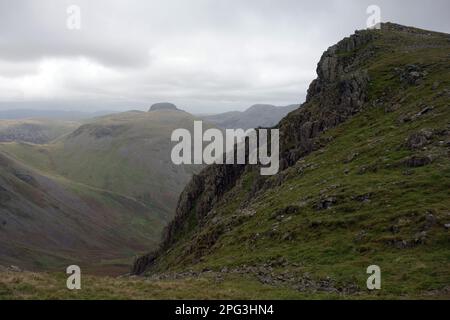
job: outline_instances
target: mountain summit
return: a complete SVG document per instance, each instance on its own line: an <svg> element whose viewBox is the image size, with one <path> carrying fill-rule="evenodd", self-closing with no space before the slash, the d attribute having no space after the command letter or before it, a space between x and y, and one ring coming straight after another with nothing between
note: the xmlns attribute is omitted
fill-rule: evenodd
<svg viewBox="0 0 450 320"><path fill-rule="evenodd" d="M162 102L160 103L156 103L151 106L149 110L149 112L154 111L162 111L160 110L167 111L179 111L179 110L176 105L168 102Z"/></svg>
<svg viewBox="0 0 450 320"><path fill-rule="evenodd" d="M292 105L281 107L265 104L256 104L244 111L233 111L214 115L204 116L203 119L213 123L219 127L225 129L247 129L261 127L271 127L275 125L290 112L298 108L300 105Z"/></svg>
<svg viewBox="0 0 450 320"><path fill-rule="evenodd" d="M449 217L450 121L450 35L387 23L378 30L359 31L328 49L321 58L317 68L317 79L311 83L305 103L282 120L277 126L280 130L281 173L270 177L261 177L255 165L210 165L193 178L180 196L175 218L166 229L160 249L137 260L133 268L134 273L158 277L172 273L176 276L185 273L213 281L245 282L252 278L277 291L313 294L325 297L346 295L371 296L366 287L366 269L373 264L379 266L383 273L383 290L372 295L413 297L422 296L448 296Z"/></svg>

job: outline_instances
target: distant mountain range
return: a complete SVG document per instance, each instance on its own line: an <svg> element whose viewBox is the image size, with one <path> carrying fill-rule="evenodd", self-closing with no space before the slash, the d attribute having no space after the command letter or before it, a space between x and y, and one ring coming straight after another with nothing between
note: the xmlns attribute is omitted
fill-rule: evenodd
<svg viewBox="0 0 450 320"><path fill-rule="evenodd" d="M0 120L0 142L10 142L14 141L27 142L38 144L48 143L55 139L71 132L80 126L80 122L76 121L49 119L26 119L22 120Z"/></svg>
<svg viewBox="0 0 450 320"><path fill-rule="evenodd" d="M71 120L71 121L87 119L105 115L113 113L112 111L99 111L90 113L90 112L73 111L57 110L45 110L23 109L12 109L8 110L0 110L0 119L14 120L31 119L48 119L67 120Z"/></svg>
<svg viewBox="0 0 450 320"><path fill-rule="evenodd" d="M218 288L217 293L223 294L224 288L236 287L254 297L265 297L263 292L270 291L271 298L408 299L449 299L450 159L450 35L387 23L378 30L360 30L331 47L324 53L317 66L317 77L310 85L305 104L285 117L276 126L280 131L280 172L273 176L261 176L257 165L209 165L190 182L181 195L175 217L165 231L159 250L137 259L133 269L136 274L144 273L151 279L169 279L177 283L194 277L201 287ZM382 270L382 290L369 291L367 271L372 264ZM238 299L246 295L238 293L231 296ZM234 121L221 126L237 126ZM173 296L187 297L178 293L174 289Z"/></svg>
<svg viewBox="0 0 450 320"><path fill-rule="evenodd" d="M271 127L275 125L289 113L300 107L297 105L292 105L281 107L277 107L272 105L262 104L257 104L242 112L240 111L233 111L214 115L200 116L203 119L215 124L219 127L225 129L236 129L238 128L245 129L261 127Z"/></svg>
<svg viewBox="0 0 450 320"><path fill-rule="evenodd" d="M32 269L47 269L75 260L90 267L103 263L105 268L117 269L132 262L133 255L146 247L148 243L157 244L163 228L173 216L179 194L193 175L201 170L202 166L178 166L173 164L170 158L172 144L170 138L172 131L179 128L185 128L192 131L195 117L186 112L179 110L157 108L150 112L134 111L108 115L87 120L83 124L50 120L0 120L0 137L3 141L0 146L0 265L12 264ZM113 265L108 264L109 260L114 260ZM62 128L54 128L58 123Z"/></svg>
<svg viewBox="0 0 450 320"><path fill-rule="evenodd" d="M132 111L104 115L78 112L34 110L14 110L0 112L0 117L7 118L0 121L0 217L0 264L12 264L33 269L47 269L78 259L90 267L97 266L102 261L116 260L113 266L105 262L112 269L131 263L132 253L142 253L144 249L157 244L163 228L173 217L180 193L194 174L199 173L203 166L174 165L170 158L172 144L170 137L173 130L184 127L192 132L194 120L199 119L168 102L153 104L148 111ZM257 105L244 112L232 112L203 119L206 127L214 127L210 118L221 124L222 128L270 126L297 106L279 108L267 105Z"/></svg>

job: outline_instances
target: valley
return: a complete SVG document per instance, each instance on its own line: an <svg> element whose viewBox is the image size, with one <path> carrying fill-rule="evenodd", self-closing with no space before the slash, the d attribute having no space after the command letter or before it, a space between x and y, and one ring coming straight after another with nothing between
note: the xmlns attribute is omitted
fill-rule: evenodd
<svg viewBox="0 0 450 320"><path fill-rule="evenodd" d="M280 171L272 176L260 176L260 166L247 164L216 164L203 167L175 166L170 160L170 133L176 128L193 129L194 117L165 103L147 112L134 111L97 118L51 143L41 145L19 142L0 143L0 218L0 266L0 298L11 299L351 299L450 299L450 105L450 35L389 23L383 23L380 30L360 30L324 51L317 66L317 77L309 86L306 101L273 126L280 131ZM38 272L18 270L6 266L26 262L24 269L51 265L59 267L77 260L86 261L87 271L95 260L95 271L83 275L83 290L69 291L65 288L66 274L59 268ZM381 290L368 290L367 285L367 266L378 265L381 271ZM132 266L130 274L108 274L108 268L124 268L127 263Z"/></svg>
<svg viewBox="0 0 450 320"><path fill-rule="evenodd" d="M87 121L68 133L63 133L52 142L40 144L19 141L0 143L0 158L2 165L0 172L2 201L0 209L2 225L0 235L0 265L14 265L33 270L48 270L77 263L88 269L100 269L123 273L128 271L134 257L148 246L156 246L163 228L170 220L179 194L197 168L172 165L170 159L170 134L175 128L184 127L191 131L194 118L186 112L160 110L149 112L129 112L105 116Z"/></svg>

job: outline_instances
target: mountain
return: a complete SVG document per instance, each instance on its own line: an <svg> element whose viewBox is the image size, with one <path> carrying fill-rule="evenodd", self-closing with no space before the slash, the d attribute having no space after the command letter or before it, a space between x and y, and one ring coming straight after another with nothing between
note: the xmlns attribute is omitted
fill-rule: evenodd
<svg viewBox="0 0 450 320"><path fill-rule="evenodd" d="M293 291L325 297L374 297L448 297L450 247L449 243L450 121L450 35L387 23L379 30L361 30L328 49L321 58L317 68L318 78L309 86L306 103L279 122L281 153L281 173L270 177L260 176L258 167L241 165L210 165L193 178L180 197L175 218L166 229L160 249L138 259L133 268L134 274L144 273L152 279L202 278L205 282L212 281L245 282L254 279L272 288L275 298L283 288L288 296L294 296ZM366 288L366 268L377 264L382 270L382 291L369 292Z"/></svg>
<svg viewBox="0 0 450 320"><path fill-rule="evenodd" d="M298 108L300 105L293 105L282 107L278 107L271 105L257 104L242 112L238 111L227 112L220 114L204 116L201 118L214 124L223 129L247 129L261 127L271 127L275 125L290 112Z"/></svg>
<svg viewBox="0 0 450 320"><path fill-rule="evenodd" d="M449 238L450 112L448 104L450 93L450 35L390 24L381 25L381 30L359 31L328 49L321 58L317 70L318 77L310 86L306 102L279 122L282 168L279 174L269 177L260 176L258 166L209 166L193 178L180 196L175 217L166 230L160 248L136 260L132 273L144 275L117 278L88 275L83 277L84 290L68 291L62 284L67 280L62 273L38 273L22 272L12 267L0 268L0 298L129 299L298 299L449 299ZM381 268L381 290L370 291L366 290L367 267L375 264Z"/></svg>
<svg viewBox="0 0 450 320"><path fill-rule="evenodd" d="M179 128L192 130L195 117L183 111L165 110L156 110L151 112L131 111L92 119L69 134L63 136L48 144L39 145L20 142L0 143L0 155L10 163L7 167L11 169L0 174L5 195L0 203L3 216L7 217L5 227L0 230L0 242L4 252L0 256L0 265L13 259L16 265L45 269L63 262L62 255L75 261L79 258L89 266L98 265L105 257L132 258L135 253L143 250L149 241L156 246L163 227L172 219L178 196L193 174L202 169L197 166L174 165L170 158L172 144L170 140L172 131ZM42 248L56 256L47 263L36 260L35 256L40 256ZM94 249L104 252L89 259L83 259ZM8 247L13 245L12 239L17 242L13 249ZM19 177L14 175L19 171ZM26 181L21 180L22 175Z"/></svg>
<svg viewBox="0 0 450 320"><path fill-rule="evenodd" d="M166 110L169 111L173 111L180 110L174 104L166 102L162 102L164 103L158 103L154 104L150 107L149 112L156 111Z"/></svg>
<svg viewBox="0 0 450 320"><path fill-rule="evenodd" d="M14 265L33 270L44 270L78 264L87 270L96 264L101 265L102 273L117 272L132 259L133 253L144 250L143 243L148 242L156 244L163 225L161 221L149 207L132 198L71 181L58 176L43 173L22 164L0 151L0 262L5 265Z"/></svg>
<svg viewBox="0 0 450 320"><path fill-rule="evenodd" d="M9 120L15 120L38 119L49 119L60 120L77 121L91 118L99 116L103 116L112 113L109 111L101 111L89 113L89 112L70 111L58 110L52 110L30 109L11 109L9 110L0 110L0 119Z"/></svg>
<svg viewBox="0 0 450 320"><path fill-rule="evenodd" d="M52 141L59 137L69 133L76 129L80 124L79 122L48 119L27 119L25 120L0 120L0 142L13 142L11 141L28 142L38 144L44 144Z"/></svg>

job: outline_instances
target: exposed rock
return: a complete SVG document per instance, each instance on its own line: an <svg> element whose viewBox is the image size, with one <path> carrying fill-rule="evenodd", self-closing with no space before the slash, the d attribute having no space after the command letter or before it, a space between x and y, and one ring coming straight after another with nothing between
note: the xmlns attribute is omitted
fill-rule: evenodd
<svg viewBox="0 0 450 320"><path fill-rule="evenodd" d="M124 126L118 125L113 125L109 126L102 126L96 127L89 133L99 139L102 138L112 136L118 136L120 133L124 128Z"/></svg>
<svg viewBox="0 0 450 320"><path fill-rule="evenodd" d="M349 163L350 163L356 159L359 155L359 153L355 152L353 153L351 153L344 161L344 163L348 164Z"/></svg>
<svg viewBox="0 0 450 320"><path fill-rule="evenodd" d="M332 206L333 205L337 203L337 199L334 197L329 197L319 200L316 206L317 211L318 210L321 210L330 209Z"/></svg>
<svg viewBox="0 0 450 320"><path fill-rule="evenodd" d="M432 157L428 156L413 156L404 160L404 164L408 167L414 168L418 167L422 167L432 163Z"/></svg>
<svg viewBox="0 0 450 320"><path fill-rule="evenodd" d="M151 106L149 110L149 112L154 111L162 111L160 110L167 111L173 111L180 110L174 104L166 102L161 102L163 103L156 103Z"/></svg>
<svg viewBox="0 0 450 320"><path fill-rule="evenodd" d="M422 232L417 233L414 238L416 244L424 244L426 241L428 234L426 231L422 231Z"/></svg>
<svg viewBox="0 0 450 320"><path fill-rule="evenodd" d="M156 256L153 253L142 256L136 259L133 265L131 272L131 274L136 275L142 274L155 260Z"/></svg>
<svg viewBox="0 0 450 320"><path fill-rule="evenodd" d="M79 128L69 135L69 138L74 138L83 134L87 134L94 137L98 139L109 137L115 137L121 134L126 128L125 126L121 125L107 125L91 124L87 124L79 127Z"/></svg>
<svg viewBox="0 0 450 320"><path fill-rule="evenodd" d="M433 137L433 133L431 130L423 129L422 130L409 136L405 144L405 145L408 149L413 150L422 148L429 143L429 140Z"/></svg>
<svg viewBox="0 0 450 320"><path fill-rule="evenodd" d="M360 195L353 197L352 198L352 199L357 201L360 202L366 202L370 201L370 199L372 195L371 193L368 193Z"/></svg>
<svg viewBox="0 0 450 320"><path fill-rule="evenodd" d="M395 248L400 249L406 249L411 247L410 243L408 241L404 240L398 240L400 241L395 241L393 244Z"/></svg>
<svg viewBox="0 0 450 320"><path fill-rule="evenodd" d="M412 121L412 116L411 116L407 114L402 114L402 116L401 114L397 120L398 123L400 124L407 123Z"/></svg>
<svg viewBox="0 0 450 320"><path fill-rule="evenodd" d="M287 207L280 209L274 212L271 216L272 219L277 219L275 218L283 217L286 215L295 215L300 213L300 207L298 206L287 206Z"/></svg>
<svg viewBox="0 0 450 320"><path fill-rule="evenodd" d="M12 265L8 267L8 271L13 272L18 272L16 273L22 272L22 268L21 270L18 266Z"/></svg>
<svg viewBox="0 0 450 320"><path fill-rule="evenodd" d="M5 129L0 132L0 142L9 142L14 141L29 142L37 144L41 144L49 142L51 139L44 127L44 126L36 124L28 123L24 123L16 126L12 126Z"/></svg>
<svg viewBox="0 0 450 320"><path fill-rule="evenodd" d="M403 68L396 68L395 71L399 76L400 77L400 81L408 85L416 85L420 83L422 79L427 75L426 71L423 71L421 67L417 65L411 64Z"/></svg>
<svg viewBox="0 0 450 320"><path fill-rule="evenodd" d="M346 52L351 52L367 44L375 37L374 33L367 31L361 31L330 48L324 54L317 68L318 77L309 87L306 105L313 100L319 105L316 113L301 107L290 114L277 125L280 130L280 169L284 170L293 165L301 158L314 150L317 137L323 132L338 125L361 110L363 105L367 100L369 78L367 72L361 69L361 65L374 53L369 47L367 53L361 52L350 57L343 57L339 54ZM194 214L201 225L204 218L213 207L222 197L224 193L233 187L245 170L252 170L244 165L213 165L206 168L198 175L194 176L190 183L181 194L177 207L175 219L169 224L165 230L161 247L161 252L168 248L174 243L176 234L182 231L189 216ZM270 185L269 180L273 183L273 179L258 178L253 185L253 195L259 189ZM328 207L329 205L326 201L323 206ZM277 231L273 231L276 237L278 237Z"/></svg>
<svg viewBox="0 0 450 320"><path fill-rule="evenodd" d="M418 119L417 118L429 113L434 110L434 108L429 106L424 106L424 108L418 113L414 116L412 118L412 120Z"/></svg>
<svg viewBox="0 0 450 320"><path fill-rule="evenodd" d="M428 214L426 217L425 227L424 225L425 230L428 230L437 224L437 218L432 214Z"/></svg>
<svg viewBox="0 0 450 320"><path fill-rule="evenodd" d="M359 32L331 47L323 54L317 68L317 78L309 85L306 101L300 108L292 112L276 126L280 131L280 174L272 178L255 178L252 184L252 196L267 186L272 186L278 182L284 171L296 165L298 161L320 147L326 146L326 142L319 140L321 134L343 123L367 107L368 109L370 76L367 70L379 49L375 41L381 33L365 30ZM232 197L227 191L233 188L244 173L252 170L250 166L236 166L214 165L208 167L200 174L195 176L180 197L175 218L166 229L160 253L170 248L177 240L176 235L188 230L188 221L197 221L198 232L191 237L192 247L185 252L190 257L209 253L206 249L219 233L209 234L207 239L200 235L206 232L201 226L210 225L205 218L215 205ZM419 65L408 65L397 74L405 85L418 85L426 75L426 71ZM274 213L275 220L282 216L281 221L275 221L270 230L263 232L257 236L279 239L289 239L292 235L284 230L278 230L286 213L278 212ZM324 196L313 205L316 210L329 209L339 201L335 196ZM427 157L421 159L419 155L404 161L406 165L413 167L427 164L432 161ZM418 114L409 116L404 121L411 121L432 111L432 107L425 106ZM365 165L362 172L378 171L379 161ZM391 244L406 247L411 244L405 240L394 240ZM274 278L264 273L263 281L269 282ZM323 222L313 220L311 227L320 226ZM390 93L386 90L383 99L387 100ZM401 26L387 25L393 28L401 28ZM367 201L368 197L360 200Z"/></svg>

